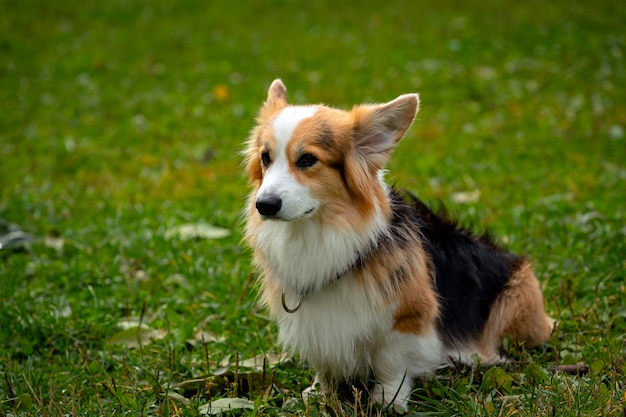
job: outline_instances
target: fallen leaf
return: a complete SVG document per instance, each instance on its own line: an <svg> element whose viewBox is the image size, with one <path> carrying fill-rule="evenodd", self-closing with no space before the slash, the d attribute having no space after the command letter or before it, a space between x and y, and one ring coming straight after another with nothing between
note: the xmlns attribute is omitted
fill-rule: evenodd
<svg viewBox="0 0 626 417"><path fill-rule="evenodd" d="M126 317L126 318L119 320L117 324L117 327L123 330L125 330L140 327L144 329L149 329L149 326L145 323L142 322L140 317Z"/></svg>
<svg viewBox="0 0 626 417"><path fill-rule="evenodd" d="M241 409L254 409L254 402L246 399L240 398L223 398L211 402L211 403L206 404L199 407L199 413L207 415L215 415L220 414L226 412L230 410Z"/></svg>
<svg viewBox="0 0 626 417"><path fill-rule="evenodd" d="M109 339L110 343L115 344L120 344L124 345L130 349L132 349L147 345L154 340L163 339L167 334L165 331L157 329L153 329L143 323L140 326L130 327L118 332Z"/></svg>
<svg viewBox="0 0 626 417"><path fill-rule="evenodd" d="M224 101L230 98L230 92L229 87L223 84L219 84L213 89L213 93L216 98L220 101Z"/></svg>
<svg viewBox="0 0 626 417"><path fill-rule="evenodd" d="M243 368L247 368L258 371L262 371L265 363L266 369L271 368L277 365L286 360L290 356L286 351L281 354L276 354L272 353L263 355L263 354L244 360L239 363L239 366Z"/></svg>
<svg viewBox="0 0 626 417"><path fill-rule="evenodd" d="M62 252L65 244L65 240L59 235L57 234L54 234L50 235L46 235L44 238L44 245L49 248L56 250L58 252Z"/></svg>
<svg viewBox="0 0 626 417"><path fill-rule="evenodd" d="M235 372L231 370L218 369L211 375L203 376L179 382L173 384L169 383L163 386L164 390L168 390L175 391L187 398L191 397L199 393L206 394L211 398L223 395L232 391L233 386L237 386L237 395L247 395L251 397L265 396L270 392L274 391L284 393L292 393L289 388L275 379L272 373L252 371L248 372Z"/></svg>
<svg viewBox="0 0 626 417"><path fill-rule="evenodd" d="M181 403L185 405L187 405L191 404L191 401L183 396L175 392L169 391L168 392L163 394L163 396L170 399Z"/></svg>
<svg viewBox="0 0 626 417"><path fill-rule="evenodd" d="M183 240L202 239L217 239L226 237L231 234L230 230L204 223L191 223L189 224L185 224L171 228L166 231L165 236L168 239L172 239L177 237Z"/></svg>
<svg viewBox="0 0 626 417"><path fill-rule="evenodd" d="M0 250L10 250L17 251L25 249L29 246L29 244L38 240L34 235L23 231L16 225L1 219L0 220Z"/></svg>
<svg viewBox="0 0 626 417"><path fill-rule="evenodd" d="M165 389L180 391L181 393L190 397L205 389L208 377L204 376L206 377L201 377L183 381L173 384L168 383L167 386L162 387Z"/></svg>
<svg viewBox="0 0 626 417"><path fill-rule="evenodd" d="M463 204L468 204L475 203L479 201L481 195L480 190L474 190L472 191L461 192L453 193L451 196L452 201Z"/></svg>
<svg viewBox="0 0 626 417"><path fill-rule="evenodd" d="M195 334L193 339L188 339L187 342L192 346L196 346L200 344L217 343L222 343L226 340L224 336L219 336L219 337L212 333L207 331L202 330L198 330Z"/></svg>

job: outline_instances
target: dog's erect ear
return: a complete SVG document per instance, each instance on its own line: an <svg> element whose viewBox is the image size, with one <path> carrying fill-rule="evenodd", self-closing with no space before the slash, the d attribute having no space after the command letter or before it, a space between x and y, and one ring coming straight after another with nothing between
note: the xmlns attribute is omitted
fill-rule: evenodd
<svg viewBox="0 0 626 417"><path fill-rule="evenodd" d="M260 125L266 121L273 115L280 110L288 106L286 95L286 87L280 79L275 79L272 83L268 91L267 100L261 108L257 117L257 123Z"/></svg>
<svg viewBox="0 0 626 417"><path fill-rule="evenodd" d="M405 94L387 103L378 105L367 105L356 107L353 111L356 146L359 153L367 157L371 157L378 154L384 157L385 161L396 144L404 135L412 123L419 109L419 96L415 94Z"/></svg>
<svg viewBox="0 0 626 417"><path fill-rule="evenodd" d="M285 102L287 101L286 93L287 91L285 86L280 79L275 79L272 83L268 91L267 104L271 103L277 100L281 100Z"/></svg>
<svg viewBox="0 0 626 417"><path fill-rule="evenodd" d="M400 96L394 100L384 104L374 105L364 105L355 107L352 111L353 123L354 154L352 158L345 158L346 177L349 189L355 193L355 198L366 206L371 199L371 190L372 179L386 164L392 150L398 141L402 138L416 116L419 105L419 96L414 93Z"/></svg>

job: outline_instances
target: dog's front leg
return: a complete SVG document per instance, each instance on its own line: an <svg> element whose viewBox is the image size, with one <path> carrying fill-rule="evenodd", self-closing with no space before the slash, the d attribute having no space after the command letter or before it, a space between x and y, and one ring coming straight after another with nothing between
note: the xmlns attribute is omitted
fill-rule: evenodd
<svg viewBox="0 0 626 417"><path fill-rule="evenodd" d="M407 411L407 400L409 399L412 387L412 378L407 367L407 358L401 352L390 347L386 347L378 351L374 358L372 366L376 383L372 395L376 403L385 405L394 404L398 405Z"/></svg>
<svg viewBox="0 0 626 417"><path fill-rule="evenodd" d="M413 384L413 377L430 377L441 363L441 357L442 346L437 335L433 330L420 335L393 331L382 339L372 358L372 369L377 383L373 392L374 399L379 403L387 405L392 404L398 405L406 411Z"/></svg>

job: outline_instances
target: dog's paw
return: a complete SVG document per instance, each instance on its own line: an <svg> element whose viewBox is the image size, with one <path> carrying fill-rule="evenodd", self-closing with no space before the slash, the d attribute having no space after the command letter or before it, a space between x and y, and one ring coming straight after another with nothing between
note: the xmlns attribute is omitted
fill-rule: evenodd
<svg viewBox="0 0 626 417"><path fill-rule="evenodd" d="M319 383L311 386L302 391L302 398L305 403L307 403L311 400L314 400L326 394L325 390L323 390Z"/></svg>
<svg viewBox="0 0 626 417"><path fill-rule="evenodd" d="M396 391L395 396L393 390L389 390L390 394L385 392L385 387L379 383L375 385L372 393L372 397L377 404L387 407L393 411L398 414L405 414L408 410L408 404L406 398L401 398Z"/></svg>
<svg viewBox="0 0 626 417"><path fill-rule="evenodd" d="M558 326L558 321L555 319L551 317L547 317L548 327L550 330L550 337L551 337L556 333Z"/></svg>

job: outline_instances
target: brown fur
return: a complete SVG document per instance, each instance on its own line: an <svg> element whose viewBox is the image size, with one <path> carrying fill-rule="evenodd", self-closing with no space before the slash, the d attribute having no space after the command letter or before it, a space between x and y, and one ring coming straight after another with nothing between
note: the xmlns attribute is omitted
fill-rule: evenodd
<svg viewBox="0 0 626 417"><path fill-rule="evenodd" d="M404 333L425 334L429 332L438 317L439 304L431 283L429 281L428 274L419 271L420 266L413 266L406 273L415 278L410 280L403 285L400 295L400 302L395 312L394 317L395 320L394 329Z"/></svg>
<svg viewBox="0 0 626 417"><path fill-rule="evenodd" d="M556 321L544 313L543 296L537 280L528 262L524 262L520 267L511 277L504 290L498 297L492 308L479 342L479 349L486 359L498 355L504 338L509 336L515 344L524 343L526 347L532 348L547 341L555 330Z"/></svg>

